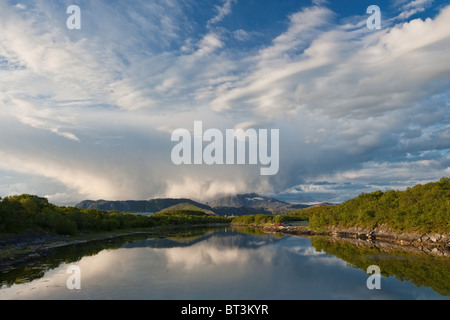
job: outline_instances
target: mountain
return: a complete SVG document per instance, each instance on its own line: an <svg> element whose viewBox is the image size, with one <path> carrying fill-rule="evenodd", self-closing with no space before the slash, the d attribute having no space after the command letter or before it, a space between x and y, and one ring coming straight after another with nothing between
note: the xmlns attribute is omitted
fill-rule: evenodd
<svg viewBox="0 0 450 320"><path fill-rule="evenodd" d="M205 207L203 208L198 207L198 206L191 203L179 203L172 206L166 208L160 211L161 212L172 211L179 210L183 210L200 211L206 214L211 215L216 215L216 213L209 209L204 208L207 206L203 206Z"/></svg>
<svg viewBox="0 0 450 320"><path fill-rule="evenodd" d="M249 193L247 194L243 194L231 195L219 198L209 202L206 204L212 207L216 210L222 208L249 208L256 209L250 211L259 211L270 214L285 213L289 212L293 210L306 208L310 205L298 204L290 204L276 199L263 196L259 195L255 193Z"/></svg>
<svg viewBox="0 0 450 320"><path fill-rule="evenodd" d="M188 199L159 198L161 199L141 200L132 200L118 201L98 200L95 201L91 200L85 200L79 203L74 207L84 209L94 209L108 211L133 212L152 212L156 213L169 207L183 203L187 204L191 204L201 209L210 210L212 209L210 207L198 202Z"/></svg>
<svg viewBox="0 0 450 320"><path fill-rule="evenodd" d="M281 214L296 210L305 208L310 206L302 204L291 204L272 198L261 196L255 193L240 194L222 197L204 204L188 199L183 198L179 199L165 198L146 200L109 201L105 200L85 200L74 206L81 209L95 209L107 211L134 212L159 212L163 210L181 210L184 208L196 207L205 212L222 216L257 214Z"/></svg>

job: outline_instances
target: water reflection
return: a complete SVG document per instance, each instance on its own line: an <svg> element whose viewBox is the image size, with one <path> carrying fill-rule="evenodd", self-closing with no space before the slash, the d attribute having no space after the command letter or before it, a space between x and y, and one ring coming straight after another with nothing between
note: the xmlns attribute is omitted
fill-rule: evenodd
<svg viewBox="0 0 450 320"><path fill-rule="evenodd" d="M365 270L371 265L376 265L380 267L382 275L386 277L393 277L401 281L408 281L418 286L425 286L433 288L434 290L444 296L450 297L450 260L448 256L448 251L443 252L435 251L431 252L426 252L419 248L412 248L406 249L397 245L384 243L372 243L364 241L336 239L324 237L317 237L313 239L312 244L317 250L322 250L344 260L353 267Z"/></svg>
<svg viewBox="0 0 450 320"><path fill-rule="evenodd" d="M228 228L219 230L204 230L200 233L166 238L146 238L120 244L119 242L82 256L75 260L68 259L50 267L34 266L28 268L46 270L45 274L24 283L5 284L0 291L0 299L258 299L282 299L286 300L301 299L443 299L445 295L439 294L430 288L419 287L407 279L398 279L390 273L383 277L381 290L369 290L366 286L367 275L364 270L365 264L358 265L354 257L349 261L348 249L342 250L343 246L331 246L324 240L314 240L298 237L251 233L248 229L244 232ZM66 271L69 264L79 265L81 272L81 290L69 290L66 286L67 275ZM81 247L71 249L80 253ZM363 252L365 258L369 252ZM382 270L388 268L382 265Z"/></svg>

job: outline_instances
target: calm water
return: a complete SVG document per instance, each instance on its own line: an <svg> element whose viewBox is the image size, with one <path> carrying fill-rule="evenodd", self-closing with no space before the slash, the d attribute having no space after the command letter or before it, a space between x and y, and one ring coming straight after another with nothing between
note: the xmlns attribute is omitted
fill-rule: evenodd
<svg viewBox="0 0 450 320"><path fill-rule="evenodd" d="M0 272L0 299L209 299L281 299L285 300L302 299L450 299L449 281L450 259L446 258L395 251L394 255L375 246L357 247L346 242L331 242L324 238L310 239L302 237L258 234L249 230L243 231L227 228L211 230L198 230L192 233L169 238L154 239L150 238L130 240L118 239L108 243L100 242L62 248L40 263ZM380 289L368 290L366 283L369 276L366 272L367 266L377 264L381 270ZM81 289L68 290L66 281L72 275L66 272L70 265L79 266Z"/></svg>

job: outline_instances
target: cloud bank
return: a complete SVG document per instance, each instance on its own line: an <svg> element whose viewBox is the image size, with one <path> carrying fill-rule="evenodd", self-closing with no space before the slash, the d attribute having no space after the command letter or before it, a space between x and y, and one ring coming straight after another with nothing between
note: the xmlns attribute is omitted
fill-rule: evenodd
<svg viewBox="0 0 450 320"><path fill-rule="evenodd" d="M217 1L201 8L193 1L171 1L144 2L80 1L82 28L76 31L66 29L66 4L59 1L0 3L0 192L2 196L20 193L38 194L58 203L73 203L85 199L145 199L157 197L188 197L205 201L221 194L251 192L276 195L292 202L341 201L367 190L404 187L450 175L450 58L450 6L438 6L432 1L398 1L381 8L386 18L380 31L365 28L366 14L348 17L325 2L302 2L274 14L273 33L261 33L265 7L271 6L264 1L252 7L253 26L242 12L249 12L248 4L235 0ZM260 176L258 167L246 165L198 166L176 166L171 163L171 132L178 128L193 129L194 120L202 120L205 127L222 130L242 127L280 129L280 169L276 176Z"/></svg>

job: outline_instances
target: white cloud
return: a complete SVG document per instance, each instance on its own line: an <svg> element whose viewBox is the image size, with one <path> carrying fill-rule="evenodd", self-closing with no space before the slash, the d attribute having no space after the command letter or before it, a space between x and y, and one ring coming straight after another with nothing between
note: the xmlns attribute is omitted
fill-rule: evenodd
<svg viewBox="0 0 450 320"><path fill-rule="evenodd" d="M327 8L312 7L304 10L291 16L288 30L274 39L272 45L260 51L253 59L257 67L239 81L233 83L223 92L217 92L219 96L210 103L211 108L216 111L224 111L234 107L254 107L258 115L275 115L279 116L299 108L292 99L292 91L295 90L295 85L292 81L292 76L325 65L328 59L323 55L316 57L314 61L305 59L300 56L294 59L289 58L290 53L296 53L306 48L310 37L318 33L318 29L328 25L328 20L332 14Z"/></svg>
<svg viewBox="0 0 450 320"><path fill-rule="evenodd" d="M267 117L284 115L304 107L325 112L336 117L351 116L359 118L371 115L378 115L400 108L405 108L434 94L439 94L446 90L445 81L438 83L450 69L450 63L447 55L450 45L448 40L449 30L447 24L450 14L450 9L446 8L435 20L414 20L375 34L369 33L364 30L349 31L333 30L321 32L295 60L287 58L287 52L302 43L302 38L298 34L321 24L329 14L326 10L305 11L297 16L315 17L307 24L302 23L303 19L292 19L289 30L274 40L274 45L260 52L258 67L251 74L217 97L211 104L212 110L221 111L244 105Z"/></svg>
<svg viewBox="0 0 450 320"><path fill-rule="evenodd" d="M407 3L403 4L402 8L405 9L409 9L414 8L427 6L431 5L434 1L435 0L414 0Z"/></svg>
<svg viewBox="0 0 450 320"><path fill-rule="evenodd" d="M363 163L361 167L356 169L343 170L333 174L317 175L314 177L314 181L309 181L305 183L294 186L281 192L280 196L287 201L291 201L295 199L302 202L317 202L326 201L334 203L338 203L357 196L363 192L368 193L378 190L386 191L389 190L404 190L417 184L424 184L433 181L437 181L443 176L448 176L450 160L450 156L444 156L440 158L430 159L422 159L418 158L411 161L387 162L382 162L370 161Z"/></svg>
<svg viewBox="0 0 450 320"><path fill-rule="evenodd" d="M242 29L240 29L233 32L233 36L238 40L240 41L244 41L248 40L251 36L248 32Z"/></svg>
<svg viewBox="0 0 450 320"><path fill-rule="evenodd" d="M15 98L13 97L10 101L3 106L4 107L9 109L11 115L15 117L21 122L34 128L36 128L50 131L73 141L80 141L76 135L66 130L70 125L75 122L75 118L73 116L58 112L56 110L42 106L36 106L33 102L28 100Z"/></svg>
<svg viewBox="0 0 450 320"><path fill-rule="evenodd" d="M397 3L397 6L401 6L400 7L401 12L397 18L398 19L403 19L401 20L407 19L412 16L418 13L423 12L432 4L433 4L434 0L416 0L412 1L402 1Z"/></svg>
<svg viewBox="0 0 450 320"><path fill-rule="evenodd" d="M37 174L43 177L53 179L60 182L83 195L89 195L98 198L100 198L106 195L112 195L119 196L110 182L106 177L94 172L89 172L84 168L78 168L56 161L52 161L47 158L36 157L31 159L27 157L22 157L7 155L2 152L1 155L0 167L10 170L12 169L19 172L32 175Z"/></svg>
<svg viewBox="0 0 450 320"><path fill-rule="evenodd" d="M269 45L236 50L229 42L243 44L258 31L239 29L233 32L216 26L240 3L228 0L216 8L206 25L206 33L194 33L195 24L186 13L195 5L176 1L135 1L133 5L100 1L84 3L82 28L77 34L56 26L66 18L58 15L61 4L54 2L25 3L22 8L0 3L0 94L2 169L40 176L67 188L58 192L42 190L42 194L60 200L71 194L93 198L147 198L155 196L182 196L204 199L223 193L255 191L262 193L278 192L307 181L315 182L319 179L340 182L360 175L359 184L375 175L376 169L386 170L379 180L404 172L398 179L408 181L405 174L417 171L422 178L431 167L434 176L449 171L442 151L449 149L448 113L450 32L450 6L445 7L436 17L400 23L373 33L357 21L340 26L333 23L336 15L321 3L289 15L287 29L274 38ZM203 120L206 126L223 129L241 127L281 129L280 172L276 177L260 178L258 168L226 166L218 167L175 167L170 162L170 132L178 127L191 128L194 120ZM396 6L405 12L430 5L427 1L401 2ZM419 154L436 151L425 159ZM428 165L420 164L419 160L431 161ZM380 169L376 164L387 164Z"/></svg>
<svg viewBox="0 0 450 320"><path fill-rule="evenodd" d="M27 8L27 6L23 4L19 3L15 5L15 7L21 10L23 10Z"/></svg>
<svg viewBox="0 0 450 320"><path fill-rule="evenodd" d="M217 15L210 19L207 23L209 27L221 21L227 16L231 14L232 10L232 5L238 1L236 0L224 0L222 6L216 6L217 14Z"/></svg>
<svg viewBox="0 0 450 320"><path fill-rule="evenodd" d="M199 56L207 55L213 52L217 49L221 48L225 45L224 44L220 39L220 37L216 34L212 33L208 33L207 35L202 38L199 44L199 48L195 54Z"/></svg>

